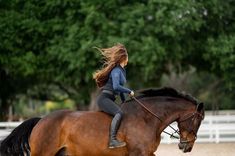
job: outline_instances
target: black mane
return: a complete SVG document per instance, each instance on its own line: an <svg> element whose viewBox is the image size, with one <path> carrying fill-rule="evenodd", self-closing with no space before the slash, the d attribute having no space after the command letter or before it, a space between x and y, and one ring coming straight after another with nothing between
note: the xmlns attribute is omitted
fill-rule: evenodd
<svg viewBox="0 0 235 156"><path fill-rule="evenodd" d="M136 91L141 94L137 97L141 98L142 97L146 97L163 96L168 96L173 97L182 98L186 100L190 101L196 105L200 104L199 103L199 101L195 98L188 94L185 94L180 92L173 88L168 87L165 87L161 88L153 88Z"/></svg>

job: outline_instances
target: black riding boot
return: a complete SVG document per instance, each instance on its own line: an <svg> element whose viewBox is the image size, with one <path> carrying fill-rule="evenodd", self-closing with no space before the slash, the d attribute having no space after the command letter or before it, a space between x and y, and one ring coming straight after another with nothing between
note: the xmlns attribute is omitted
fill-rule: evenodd
<svg viewBox="0 0 235 156"><path fill-rule="evenodd" d="M117 131L120 125L121 119L122 119L122 115L119 113L117 113L114 117L111 124L110 131L110 137L109 144L109 148L113 148L122 147L126 146L126 143L121 141L118 141L116 138Z"/></svg>

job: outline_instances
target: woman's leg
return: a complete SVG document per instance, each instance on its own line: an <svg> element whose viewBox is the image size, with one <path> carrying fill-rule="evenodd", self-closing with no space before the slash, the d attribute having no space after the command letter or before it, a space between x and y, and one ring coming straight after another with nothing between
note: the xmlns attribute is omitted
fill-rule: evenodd
<svg viewBox="0 0 235 156"><path fill-rule="evenodd" d="M109 148L111 148L122 147L126 145L126 143L121 141L119 141L116 139L116 135L122 119L123 113L119 106L114 102L115 98L110 97L107 95L101 95L98 99L97 103L98 103L100 109L105 112L110 114L114 117L111 123L110 132Z"/></svg>
<svg viewBox="0 0 235 156"><path fill-rule="evenodd" d="M117 113L112 120L110 129L110 133L109 148L123 147L126 146L126 143L122 141L117 140L116 136L122 119L122 113Z"/></svg>
<svg viewBox="0 0 235 156"><path fill-rule="evenodd" d="M122 110L120 108L114 101L115 101L115 97L112 95L107 94L103 93L101 93L101 96L100 94L97 100L97 103L100 109L101 110L113 116L114 116L118 113L121 113L122 115Z"/></svg>

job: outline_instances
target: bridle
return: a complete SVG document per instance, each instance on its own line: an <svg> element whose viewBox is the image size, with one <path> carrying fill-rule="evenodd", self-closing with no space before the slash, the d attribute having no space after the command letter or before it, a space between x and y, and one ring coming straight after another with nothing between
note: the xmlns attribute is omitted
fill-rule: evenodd
<svg viewBox="0 0 235 156"><path fill-rule="evenodd" d="M186 117L179 121L177 122L181 123L187 121L191 118L192 118L192 122L197 118L199 118L197 117L203 118L203 115L195 110L195 112L192 112L184 116L186 116ZM157 115L148 108L140 101L135 97L133 95L132 99L133 99L142 107L152 115L162 122L164 121ZM171 137L172 138L180 139L179 137L174 135L176 132L180 137L180 133L179 130L177 130L170 125L169 126L170 128L174 130L175 131L171 134L165 131L162 131ZM194 138L190 140L186 140L188 139L182 141L181 139L180 142L181 143L188 143L196 140L197 139L197 135L195 131L192 128L189 134L188 132L189 135L192 132L194 134ZM186 137L187 138L188 134Z"/></svg>
<svg viewBox="0 0 235 156"><path fill-rule="evenodd" d="M184 116L186 116L186 117L178 121L180 123L187 121L191 119L192 124L193 123L195 119L201 118L202 119L204 118L202 114L197 111L193 112L192 112ZM191 133L193 133L194 137L193 139L189 140L185 139L187 140L180 140L180 143L188 143L196 140L197 138L197 134L194 129L191 128L189 131L191 131L187 134L186 138L188 138L187 136Z"/></svg>

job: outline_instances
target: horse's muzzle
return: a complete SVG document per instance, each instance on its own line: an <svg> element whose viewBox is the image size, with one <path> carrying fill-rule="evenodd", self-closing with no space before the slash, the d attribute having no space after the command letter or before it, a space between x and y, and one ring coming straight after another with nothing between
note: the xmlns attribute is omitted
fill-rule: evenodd
<svg viewBox="0 0 235 156"><path fill-rule="evenodd" d="M178 145L179 149L183 151L184 153L191 152L192 148L192 146L190 144L186 143L179 143Z"/></svg>

